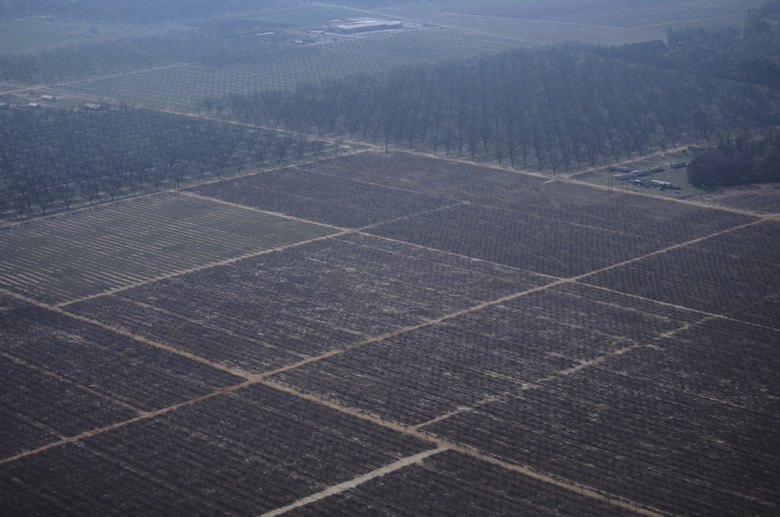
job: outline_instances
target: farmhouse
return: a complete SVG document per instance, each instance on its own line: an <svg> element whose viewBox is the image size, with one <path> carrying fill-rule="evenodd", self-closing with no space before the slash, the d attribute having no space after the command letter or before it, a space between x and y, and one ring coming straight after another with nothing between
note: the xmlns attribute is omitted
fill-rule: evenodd
<svg viewBox="0 0 780 517"><path fill-rule="evenodd" d="M382 30L403 28L403 23L399 21L373 20L348 20L342 21L337 21L336 24L330 27L329 32L340 34L349 34Z"/></svg>

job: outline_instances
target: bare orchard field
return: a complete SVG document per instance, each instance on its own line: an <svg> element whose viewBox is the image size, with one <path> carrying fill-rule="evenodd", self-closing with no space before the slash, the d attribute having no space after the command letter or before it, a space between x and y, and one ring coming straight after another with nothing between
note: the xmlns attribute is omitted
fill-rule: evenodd
<svg viewBox="0 0 780 517"><path fill-rule="evenodd" d="M777 295L777 287L780 283L780 222L767 221L759 224L737 230L661 254L656 255L591 276L585 281L607 288L734 318L738 320L775 327L780 319L780 300ZM642 281L647 276L654 277L654 282ZM701 267L689 267L694 263Z"/></svg>
<svg viewBox="0 0 780 517"><path fill-rule="evenodd" d="M604 190L563 181L409 155L366 152L159 195L97 207L4 228L0 317L0 439L0 507L9 514L374 515L526 515L776 515L780 510L780 385L777 381L780 320L775 286L779 285L778 222L770 217Z"/></svg>
<svg viewBox="0 0 780 517"><path fill-rule="evenodd" d="M66 306L66 310L105 322L157 341L162 341L212 361L258 373L291 364L404 328L417 325L482 303L549 282L540 276L470 259L358 234L352 234L302 245L277 253L264 254L254 258L126 290L107 298L101 297Z"/></svg>
<svg viewBox="0 0 780 517"><path fill-rule="evenodd" d="M48 303L58 303L103 292L217 262L333 233L334 229L278 217L242 208L166 193L133 199L11 226L0 229L0 287Z"/></svg>

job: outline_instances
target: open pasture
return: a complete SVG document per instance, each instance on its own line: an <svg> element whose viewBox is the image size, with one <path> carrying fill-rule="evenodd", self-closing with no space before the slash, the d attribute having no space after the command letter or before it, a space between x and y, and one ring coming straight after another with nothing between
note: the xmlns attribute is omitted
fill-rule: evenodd
<svg viewBox="0 0 780 517"><path fill-rule="evenodd" d="M27 51L49 46L88 42L93 42L139 29L128 26L102 24L93 26L100 32L94 33L88 32L85 24L72 21L25 18L26 19L6 19L0 20L0 54L11 52Z"/></svg>
<svg viewBox="0 0 780 517"><path fill-rule="evenodd" d="M332 229L195 198L167 193L132 199L76 212L6 227L0 230L0 287L48 303L59 303L225 260L333 233Z"/></svg>
<svg viewBox="0 0 780 517"><path fill-rule="evenodd" d="M774 515L780 508L780 435L777 344L778 222L759 216L606 191L562 181L407 155L363 153L203 186L187 192L146 197L4 228L4 290L0 298L0 367L7 371L0 400L0 507L16 513L58 514L169 513L255 515L464 513L474 515L544 513L599 515ZM37 305L13 293L58 306ZM107 275L112 281L84 283Z"/></svg>
<svg viewBox="0 0 780 517"><path fill-rule="evenodd" d="M737 4L728 0L708 1L705 8L700 2L689 0L656 0L651 3L639 4L631 0L565 0L552 4L548 2L528 1L514 2L509 5L488 6L469 10L468 14L496 17L559 22L626 28L642 28L650 26L695 25L697 21L710 18L720 19L727 18L732 19L739 25L748 9L759 7L763 2L759 0L745 0Z"/></svg>
<svg viewBox="0 0 780 517"><path fill-rule="evenodd" d="M426 2L382 9L383 13L415 19L470 31L502 35L540 44L558 43L576 41L598 44L614 45L665 38L667 29L689 26L719 29L731 26L741 27L747 10L760 7L764 0L748 0L737 2L726 0L709 1L704 3L693 0L660 0L651 4L626 0L569 0L554 2L530 0L512 2L465 0L452 2Z"/></svg>

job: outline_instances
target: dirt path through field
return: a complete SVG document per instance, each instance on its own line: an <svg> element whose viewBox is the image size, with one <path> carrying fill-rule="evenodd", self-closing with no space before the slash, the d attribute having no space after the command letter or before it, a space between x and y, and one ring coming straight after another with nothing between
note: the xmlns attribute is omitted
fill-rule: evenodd
<svg viewBox="0 0 780 517"><path fill-rule="evenodd" d="M327 489L300 499L288 505L263 514L261 517L275 517L296 509L318 501L327 497L341 493L354 488L364 483L391 473L408 466L420 463L425 459L449 449L447 446L437 447L399 460L370 472L356 477L351 480L332 486Z"/></svg>

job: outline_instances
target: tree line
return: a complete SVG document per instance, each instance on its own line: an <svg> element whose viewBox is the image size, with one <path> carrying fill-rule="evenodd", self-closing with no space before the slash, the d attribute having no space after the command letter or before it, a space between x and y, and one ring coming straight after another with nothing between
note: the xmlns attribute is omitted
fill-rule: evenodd
<svg viewBox="0 0 780 517"><path fill-rule="evenodd" d="M301 84L293 91L267 91L230 95L227 104L236 120L303 133L358 139L389 147L410 149L555 172L607 163L643 153L654 146L666 149L684 141L726 141L741 133L767 130L776 122L770 113L778 106L777 94L757 87L695 74L631 63L599 56L583 46L538 50L515 50L477 60L405 67L374 76L361 75L315 84Z"/></svg>
<svg viewBox="0 0 780 517"><path fill-rule="evenodd" d="M765 138L756 140L739 137L733 141L723 142L715 149L709 150L696 156L689 164L687 168L688 181L693 185L698 186L717 187L756 183L780 182L780 132L776 131Z"/></svg>

